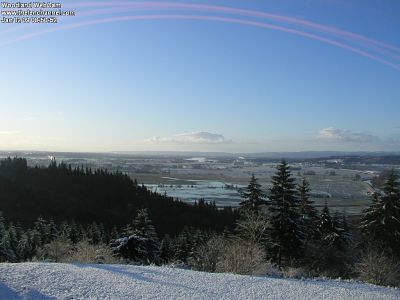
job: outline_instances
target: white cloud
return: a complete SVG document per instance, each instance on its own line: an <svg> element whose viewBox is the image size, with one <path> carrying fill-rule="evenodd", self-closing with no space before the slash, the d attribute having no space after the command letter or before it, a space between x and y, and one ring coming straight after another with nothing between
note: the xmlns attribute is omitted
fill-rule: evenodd
<svg viewBox="0 0 400 300"><path fill-rule="evenodd" d="M226 139L223 135L214 133L204 132L194 132L188 133L178 134L171 137L153 137L147 140L154 143L160 142L168 142L186 144L220 144L233 143L233 141Z"/></svg>
<svg viewBox="0 0 400 300"><path fill-rule="evenodd" d="M17 130L8 130L6 131L0 131L0 135L13 135L20 134L21 132Z"/></svg>
<svg viewBox="0 0 400 300"><path fill-rule="evenodd" d="M380 140L380 138L371 134L362 132L354 132L349 130L345 130L329 127L320 130L317 136L318 139L330 141L336 141L356 143L369 143L376 142Z"/></svg>

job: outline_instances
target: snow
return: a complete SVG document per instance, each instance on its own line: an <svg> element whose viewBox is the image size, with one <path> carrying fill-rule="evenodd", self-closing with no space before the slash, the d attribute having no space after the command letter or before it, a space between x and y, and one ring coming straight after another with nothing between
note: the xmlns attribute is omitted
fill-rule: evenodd
<svg viewBox="0 0 400 300"><path fill-rule="evenodd" d="M216 274L165 267L121 265L92 265L45 263L22 263L18 264L2 263L0 267L0 299L129 299L297 299L400 299L400 289L388 288L348 281L320 279L311 280L303 280L244 276L229 274Z"/></svg>

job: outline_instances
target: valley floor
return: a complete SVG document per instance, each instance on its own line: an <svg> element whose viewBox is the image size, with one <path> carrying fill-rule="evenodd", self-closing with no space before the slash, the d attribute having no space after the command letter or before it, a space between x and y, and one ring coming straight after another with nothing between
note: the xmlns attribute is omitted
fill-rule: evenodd
<svg viewBox="0 0 400 300"><path fill-rule="evenodd" d="M244 276L229 274L216 274L164 267L119 265L90 265L46 263L27 263L13 264L5 263L0 265L0 299L126 299L297 299L400 299L400 290L347 281L318 279L312 280L281 279L277 278Z"/></svg>

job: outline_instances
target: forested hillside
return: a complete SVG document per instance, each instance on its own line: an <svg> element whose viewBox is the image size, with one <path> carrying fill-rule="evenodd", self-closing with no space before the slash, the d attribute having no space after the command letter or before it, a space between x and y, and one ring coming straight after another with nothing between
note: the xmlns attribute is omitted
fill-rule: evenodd
<svg viewBox="0 0 400 300"><path fill-rule="evenodd" d="M101 223L107 228L114 226L123 226L131 222L140 208L147 208L159 235L162 236L167 233L173 235L178 233L186 226L208 230L222 231L227 227L233 227L235 220L235 214L230 209L218 210L215 205L199 201L197 205L189 205L165 196L148 191L144 186L140 186L128 176L121 173L110 173L105 170L92 170L78 167L73 169L65 164L53 162L46 168L36 167L28 167L25 158L9 158L0 162L0 210L8 221L20 222L24 225L32 225L37 218L52 219L57 223L65 221L74 221L80 224Z"/></svg>

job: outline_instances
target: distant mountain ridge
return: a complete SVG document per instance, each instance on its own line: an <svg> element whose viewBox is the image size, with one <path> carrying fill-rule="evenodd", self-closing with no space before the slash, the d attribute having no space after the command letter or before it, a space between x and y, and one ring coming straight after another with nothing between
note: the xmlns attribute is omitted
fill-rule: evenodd
<svg viewBox="0 0 400 300"><path fill-rule="evenodd" d="M19 150L17 151L0 151L0 157L16 156L21 157L28 157L32 155L46 155L58 157L63 156L82 158L91 157L98 157L115 156L122 157L126 156L141 157L179 157L186 158L195 157L218 158L233 158L242 157L248 159L257 159L261 158L270 159L311 159L337 157L346 157L350 156L369 157L395 156L400 155L400 152L387 151L309 151L287 152L265 152L249 153L243 152L239 153L221 152L182 151L121 151L99 152L68 152L46 151L27 151Z"/></svg>
<svg viewBox="0 0 400 300"><path fill-rule="evenodd" d="M159 156L179 156L183 157L192 156L217 157L233 157L256 158L269 158L273 159L290 158L299 158L297 159L306 158L325 158L341 156L377 156L400 155L400 152L392 152L378 151L374 152L362 151L309 151L287 152L270 152L248 153L213 152L181 151L114 151L113 154L124 155L136 155Z"/></svg>

